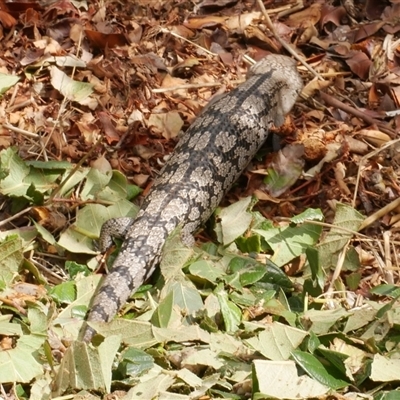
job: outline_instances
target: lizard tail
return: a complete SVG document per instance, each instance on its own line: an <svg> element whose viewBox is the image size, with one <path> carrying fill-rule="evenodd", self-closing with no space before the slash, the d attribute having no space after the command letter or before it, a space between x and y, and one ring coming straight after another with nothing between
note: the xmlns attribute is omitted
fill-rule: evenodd
<svg viewBox="0 0 400 400"><path fill-rule="evenodd" d="M101 322L109 322L126 302L131 294L135 292L154 271L159 261L162 248L167 238L169 232L164 228L153 226L148 235L142 234L148 230L142 230L140 223L133 225L131 229L137 231L133 236L135 240L129 239L125 240L122 246L119 254L115 260L112 271L106 276L99 289L89 313L88 321ZM83 334L83 341L90 342L96 331L87 324Z"/></svg>

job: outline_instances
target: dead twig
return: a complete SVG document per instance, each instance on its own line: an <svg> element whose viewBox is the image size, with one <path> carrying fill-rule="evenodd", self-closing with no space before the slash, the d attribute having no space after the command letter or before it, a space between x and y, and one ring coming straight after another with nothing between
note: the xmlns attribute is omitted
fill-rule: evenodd
<svg viewBox="0 0 400 400"><path fill-rule="evenodd" d="M29 138L39 139L42 138L38 134L21 129L16 127L12 125L7 123L3 123L3 127L10 130L20 134Z"/></svg>
<svg viewBox="0 0 400 400"><path fill-rule="evenodd" d="M384 123L371 117L364 112L348 105L335 98L324 92L320 92L320 96L323 101L328 105L346 112L361 119L365 122L371 125L375 125L383 132L389 134L393 139L395 136L395 132Z"/></svg>
<svg viewBox="0 0 400 400"><path fill-rule="evenodd" d="M191 41L184 37L172 31L165 28L161 28L160 31L164 33L168 33L173 36L191 44L196 47L197 47L206 53L212 56L217 56L217 54L213 53L205 48L199 45L192 41Z"/></svg>
<svg viewBox="0 0 400 400"><path fill-rule="evenodd" d="M16 219L17 219L25 214L29 213L32 208L33 207L29 207L15 214L8 218L1 221L0 223L0 227L1 227Z"/></svg>
<svg viewBox="0 0 400 400"><path fill-rule="evenodd" d="M222 82L204 82L206 83L192 84L187 84L170 87L152 89L153 94L154 93L162 93L171 91L175 91L185 89L195 89L205 87L212 87L221 86L225 84ZM235 85L244 82L244 80L234 80L229 82L230 84L234 84Z"/></svg>
<svg viewBox="0 0 400 400"><path fill-rule="evenodd" d="M278 19L285 16L290 15L304 8L304 4L303 0L298 0L295 5L291 4L286 6L284 10L283 8L285 7L281 7L282 11L280 11L277 13L277 17ZM279 10L277 9L273 10L276 12Z"/></svg>
<svg viewBox="0 0 400 400"><path fill-rule="evenodd" d="M396 139L386 143L386 144L362 157L360 161L354 191L354 195L352 203L352 207L355 208L358 189L360 184L361 170L368 159L376 155L380 152L400 142L400 139ZM367 221L372 217L377 214L375 213L366 219L361 226L360 230L371 224L375 220ZM385 209L395 202L393 202L383 208ZM387 213L392 210L391 208ZM381 208L378 212L382 210Z"/></svg>
<svg viewBox="0 0 400 400"><path fill-rule="evenodd" d="M391 211L400 206L400 198L393 201L377 211L373 214L366 218L362 223L359 229L360 231L364 229L373 223L378 220Z"/></svg>
<svg viewBox="0 0 400 400"><path fill-rule="evenodd" d="M278 42L297 60L310 72L320 80L324 80L307 62L303 60L289 44L282 40L276 31L262 1L263 0L257 0L257 3L264 17L266 25L273 35Z"/></svg>

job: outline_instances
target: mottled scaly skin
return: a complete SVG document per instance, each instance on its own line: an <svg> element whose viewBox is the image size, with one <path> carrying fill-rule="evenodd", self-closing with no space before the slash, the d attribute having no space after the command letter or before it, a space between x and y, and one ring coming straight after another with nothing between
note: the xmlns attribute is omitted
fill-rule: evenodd
<svg viewBox="0 0 400 400"><path fill-rule="evenodd" d="M293 60L287 57L278 55L269 55L250 68L247 81L210 105L206 109L195 121L180 140L171 157L161 171L135 219L125 218L109 220L103 225L101 233L101 244L102 250L109 248L112 242L112 236L123 237L124 241L120 252L114 263L112 271L105 279L96 296L88 318L89 321L110 321L126 301L132 292L136 291L154 271L160 259L162 248L169 234L181 223L184 239L189 244L193 243L192 233L209 218L225 194L246 167L267 138L270 125L279 126L284 122L285 116L291 109L303 85ZM86 327L83 340L90 341L94 333L93 329Z"/></svg>

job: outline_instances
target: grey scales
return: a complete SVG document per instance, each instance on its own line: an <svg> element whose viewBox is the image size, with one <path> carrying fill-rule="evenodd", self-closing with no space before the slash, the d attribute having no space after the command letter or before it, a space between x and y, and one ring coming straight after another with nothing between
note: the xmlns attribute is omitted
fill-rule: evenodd
<svg viewBox="0 0 400 400"><path fill-rule="evenodd" d="M168 236L178 225L182 225L182 234L187 244L193 244L194 240L192 235L211 215L227 192L238 178L268 137L269 127L280 127L284 122L286 114L290 112L303 86L295 61L288 57L280 55L268 55L249 69L246 81L235 89L208 105L189 128L179 141L173 153L160 172L136 217L113 219L106 222L101 229L100 246L103 252L112 245L112 237L124 238L123 244L110 272L103 281L95 297L87 321L110 321L133 293L151 276L160 260L162 249ZM82 333L83 340L89 342L95 333L91 327L85 326Z"/></svg>

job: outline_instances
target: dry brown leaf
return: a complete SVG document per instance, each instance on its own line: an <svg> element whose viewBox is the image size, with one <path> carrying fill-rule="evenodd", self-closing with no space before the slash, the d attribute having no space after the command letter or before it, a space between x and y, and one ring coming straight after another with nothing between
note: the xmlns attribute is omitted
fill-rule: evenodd
<svg viewBox="0 0 400 400"><path fill-rule="evenodd" d="M321 11L321 27L323 27L329 22L333 23L336 26L341 26L342 24L341 22L343 17L347 14L345 9L343 6L335 7L328 6L324 6Z"/></svg>
<svg viewBox="0 0 400 400"><path fill-rule="evenodd" d="M345 60L346 64L350 67L351 71L361 78L361 79L365 80L368 78L370 69L372 62L366 54L360 51L356 53L352 57Z"/></svg>
<svg viewBox="0 0 400 400"><path fill-rule="evenodd" d="M391 90L392 97L395 102L396 108L400 108L400 87L398 86L392 86L390 90ZM390 110L385 110L388 111Z"/></svg>
<svg viewBox="0 0 400 400"><path fill-rule="evenodd" d="M196 66L200 65L200 62L198 58L192 57L188 58L181 62L176 64L172 69L172 74L176 76L180 76L184 75L191 69ZM161 86L164 87L178 86L178 84L177 83L176 85L166 86ZM164 85L164 81L168 82L165 77L163 81L163 85ZM184 84L185 83L182 79L180 85Z"/></svg>
<svg viewBox="0 0 400 400"><path fill-rule="evenodd" d="M55 232L65 228L67 221L66 217L61 213L51 208L47 207L43 207L35 206L37 207L32 207L31 212L34 218L40 225L44 227L51 232Z"/></svg>
<svg viewBox="0 0 400 400"><path fill-rule="evenodd" d="M195 36L195 32L194 32L190 29L187 27L183 25L179 25L175 26L172 26L169 30L177 35L182 37L186 39L190 39L194 37Z"/></svg>
<svg viewBox="0 0 400 400"><path fill-rule="evenodd" d="M366 141L372 144L377 147L380 147L391 140L390 136L380 131L363 129L357 132L357 135L361 135Z"/></svg>
<svg viewBox="0 0 400 400"><path fill-rule="evenodd" d="M276 42L273 37L270 37L265 34L258 27L254 26L249 26L245 29L244 34L248 41L263 42L261 43L263 44L259 46L265 48L274 53L279 53L279 48Z"/></svg>
<svg viewBox="0 0 400 400"><path fill-rule="evenodd" d="M368 153L369 149L369 146L364 142L360 140L356 139L352 137L346 137L345 140L347 141L350 153L354 153L363 155Z"/></svg>
<svg viewBox="0 0 400 400"><path fill-rule="evenodd" d="M110 144L117 142L120 140L120 135L119 133L114 126L111 121L110 115L107 112L101 111L96 114L97 115L102 126L107 142Z"/></svg>
<svg viewBox="0 0 400 400"><path fill-rule="evenodd" d="M102 173L105 174L111 171L112 169L110 162L105 158L104 154L95 160L91 162L91 167L96 169Z"/></svg>
<svg viewBox="0 0 400 400"><path fill-rule="evenodd" d="M150 70L153 74L157 73L158 70L167 71L168 71L168 69L163 59L155 53L150 52L142 55L131 56L131 62L136 65L142 67L147 70Z"/></svg>
<svg viewBox="0 0 400 400"><path fill-rule="evenodd" d="M328 80L322 81L317 78L315 78L307 84L303 89L302 91L302 95L306 98L308 98L312 97L317 93L326 88L332 85L332 84L333 83Z"/></svg>
<svg viewBox="0 0 400 400"><path fill-rule="evenodd" d="M353 41L353 42L357 42L369 37L373 35L381 29L386 23L385 21L379 21L370 24L366 24L362 25L359 29L354 32Z"/></svg>
<svg viewBox="0 0 400 400"><path fill-rule="evenodd" d="M0 23L5 27L3 28L9 29L16 25L17 21L16 20L12 15L7 12L0 10Z"/></svg>
<svg viewBox="0 0 400 400"><path fill-rule="evenodd" d="M300 36L298 42L299 44L303 44L307 43L314 37L318 35L318 32L315 26L312 22L308 22L303 24L303 31Z"/></svg>
<svg viewBox="0 0 400 400"><path fill-rule="evenodd" d="M149 148L149 147L142 145L138 145L134 146L134 154L145 160L148 160L154 156L158 153L157 151Z"/></svg>
<svg viewBox="0 0 400 400"><path fill-rule="evenodd" d="M140 187L144 187L150 176L151 175L145 174L135 174L132 178L133 181L136 185Z"/></svg>
<svg viewBox="0 0 400 400"><path fill-rule="evenodd" d="M189 19L184 22L184 26L191 29L201 29L207 27L209 28L218 25L222 25L226 22L226 17L212 16L207 16L203 17L193 17Z"/></svg>
<svg viewBox="0 0 400 400"><path fill-rule="evenodd" d="M165 113L151 114L147 122L147 126L157 133L161 133L164 138L168 139L175 138L179 133L183 125L183 121L180 116L178 112L174 111Z"/></svg>
<svg viewBox="0 0 400 400"><path fill-rule="evenodd" d="M130 21L130 28L128 31L127 37L128 37L131 43L133 43L137 44L141 41L143 33L143 27L136 22L134 21Z"/></svg>
<svg viewBox="0 0 400 400"><path fill-rule="evenodd" d="M229 6L237 3L239 1L237 0L203 0L198 6L203 8L212 7L210 8L221 7L221 8L224 7Z"/></svg>
<svg viewBox="0 0 400 400"><path fill-rule="evenodd" d="M101 49L112 48L118 46L124 46L128 43L124 35L120 33L108 33L108 34L96 31L85 29L84 31L87 37L92 44L94 46Z"/></svg>
<svg viewBox="0 0 400 400"><path fill-rule="evenodd" d="M238 15L233 16L228 18L225 23L225 26L230 30L239 34L243 32L249 25L253 23L254 20L260 20L262 15L261 12L253 12L249 13L245 13Z"/></svg>
<svg viewBox="0 0 400 400"><path fill-rule="evenodd" d="M37 10L37 11L41 10L41 6L40 6L39 2L19 1L10 1L6 3L6 6L7 10L4 9L4 3L1 4L0 9L7 11L8 11L16 17L17 17L21 14L26 12L30 9Z"/></svg>
<svg viewBox="0 0 400 400"><path fill-rule="evenodd" d="M311 23L315 25L320 21L321 15L321 9L322 5L319 3L314 3L309 7L299 12L290 15L286 21L287 25L298 28L299 26L303 26L303 24L307 24L311 22Z"/></svg>
<svg viewBox="0 0 400 400"><path fill-rule="evenodd" d="M309 117L317 120L318 121L322 121L325 117L325 115L323 111L319 110L312 110L305 114Z"/></svg>
<svg viewBox="0 0 400 400"><path fill-rule="evenodd" d="M374 20L379 19L382 13L386 6L385 2L381 0L367 0L366 3L365 7L365 11L367 16L370 20Z"/></svg>
<svg viewBox="0 0 400 400"><path fill-rule="evenodd" d="M43 49L45 54L58 55L64 54L64 51L58 42L53 39L49 37L44 37L40 40L36 41L33 43L35 47L39 49Z"/></svg>

